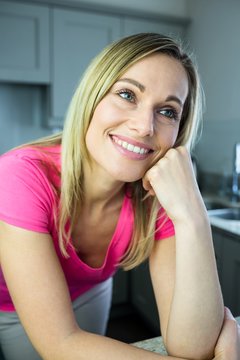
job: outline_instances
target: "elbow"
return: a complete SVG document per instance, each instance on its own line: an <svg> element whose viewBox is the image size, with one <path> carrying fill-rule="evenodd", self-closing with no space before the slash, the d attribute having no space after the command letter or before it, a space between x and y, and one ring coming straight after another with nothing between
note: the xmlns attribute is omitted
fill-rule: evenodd
<svg viewBox="0 0 240 360"><path fill-rule="evenodd" d="M212 360L214 357L214 351L209 351L204 348L200 347L202 346L196 347L193 349L189 348L189 344L185 346L181 344L182 345L176 346L166 346L166 351L167 349L168 356L170 356L183 359L200 360Z"/></svg>
<svg viewBox="0 0 240 360"><path fill-rule="evenodd" d="M191 326L184 329L182 326L181 329L175 330L170 337L168 332L166 339L166 349L169 355L174 357L186 359L197 360L212 360L214 357L215 348L222 328L223 320L223 315L222 311L219 311L218 316L216 316L214 320L212 317L210 321L203 321L203 324L196 326L191 325ZM205 326L203 325L205 322Z"/></svg>
<svg viewBox="0 0 240 360"><path fill-rule="evenodd" d="M178 339L177 338L166 341L166 348L168 355L173 357L186 359L197 360L212 360L214 357L214 352L216 344L217 338L215 340L215 336L206 337L202 336L198 338L194 332L192 335L185 338L182 337Z"/></svg>
<svg viewBox="0 0 240 360"><path fill-rule="evenodd" d="M76 349L76 342L80 343L79 342L79 338L80 340L79 334L83 332L77 327L67 335L63 336L64 337L52 338L44 347L42 343L37 350L37 347L36 349L43 360L63 360L75 358L79 357L79 348ZM75 339L78 338L77 340ZM77 351L77 356L76 354Z"/></svg>

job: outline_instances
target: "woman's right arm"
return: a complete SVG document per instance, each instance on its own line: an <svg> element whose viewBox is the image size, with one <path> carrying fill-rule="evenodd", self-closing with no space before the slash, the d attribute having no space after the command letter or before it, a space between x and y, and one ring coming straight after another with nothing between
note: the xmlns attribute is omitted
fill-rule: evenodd
<svg viewBox="0 0 240 360"><path fill-rule="evenodd" d="M44 360L70 360L74 359L103 360L142 359L146 360L161 359L178 359L170 357L161 356L109 338L85 332L78 327L73 313L68 289L64 275L55 251L51 235L25 230L0 221L0 262L5 279L16 309L23 325L33 345Z"/></svg>

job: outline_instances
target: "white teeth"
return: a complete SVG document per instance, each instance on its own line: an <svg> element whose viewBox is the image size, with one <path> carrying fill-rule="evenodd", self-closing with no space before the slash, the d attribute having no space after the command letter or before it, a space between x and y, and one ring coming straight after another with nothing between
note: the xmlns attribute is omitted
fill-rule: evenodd
<svg viewBox="0 0 240 360"><path fill-rule="evenodd" d="M128 150L133 152L134 150L134 145L130 144L128 144L127 149Z"/></svg>
<svg viewBox="0 0 240 360"><path fill-rule="evenodd" d="M149 150L135 146L126 142L127 141L123 141L114 137L113 138L114 142L116 142L116 143L129 151L139 154L145 154L149 152Z"/></svg>
<svg viewBox="0 0 240 360"><path fill-rule="evenodd" d="M141 149L140 147L134 146L133 152L138 153L140 153Z"/></svg>

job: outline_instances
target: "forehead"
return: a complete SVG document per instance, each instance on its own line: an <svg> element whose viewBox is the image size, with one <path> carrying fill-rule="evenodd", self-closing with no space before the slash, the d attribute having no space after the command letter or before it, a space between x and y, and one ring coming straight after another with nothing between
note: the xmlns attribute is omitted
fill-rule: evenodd
<svg viewBox="0 0 240 360"><path fill-rule="evenodd" d="M166 54L160 53L154 53L143 58L139 60L128 68L122 75L118 80L126 78L130 78L135 80L141 83L148 90L152 89L154 90L158 89L165 90L171 92L175 92L180 94L184 97L186 97L188 92L188 76L186 71L180 61Z"/></svg>
<svg viewBox="0 0 240 360"><path fill-rule="evenodd" d="M139 60L130 66L123 74L121 78L126 74L134 74L139 72L143 75L151 75L151 73L155 73L155 75L166 73L175 73L181 76L185 77L187 76L186 71L181 62L169 55L162 53L155 53L147 56ZM157 73L154 71L158 70Z"/></svg>

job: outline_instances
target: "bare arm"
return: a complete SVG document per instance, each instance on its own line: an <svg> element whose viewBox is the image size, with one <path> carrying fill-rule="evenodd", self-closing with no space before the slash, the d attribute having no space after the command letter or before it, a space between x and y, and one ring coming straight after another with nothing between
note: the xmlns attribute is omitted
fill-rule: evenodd
<svg viewBox="0 0 240 360"><path fill-rule="evenodd" d="M0 256L1 266L10 292L19 316L30 339L36 349L44 360L70 360L74 359L103 360L120 360L124 359L135 360L165 359L165 357L105 337L92 334L83 331L77 326L72 309L67 285L50 236L46 234L41 234L25 230L0 222ZM178 358L166 357L170 360Z"/></svg>
<svg viewBox="0 0 240 360"><path fill-rule="evenodd" d="M162 324L162 330L168 352L172 355L195 359L212 359L215 345L221 329L223 318L223 305L216 267L210 226L205 208L193 174L189 155L185 148L172 149L150 170L145 179L145 188L153 190L175 225L175 238L167 239L156 245L150 260L150 265L152 278Z"/></svg>

